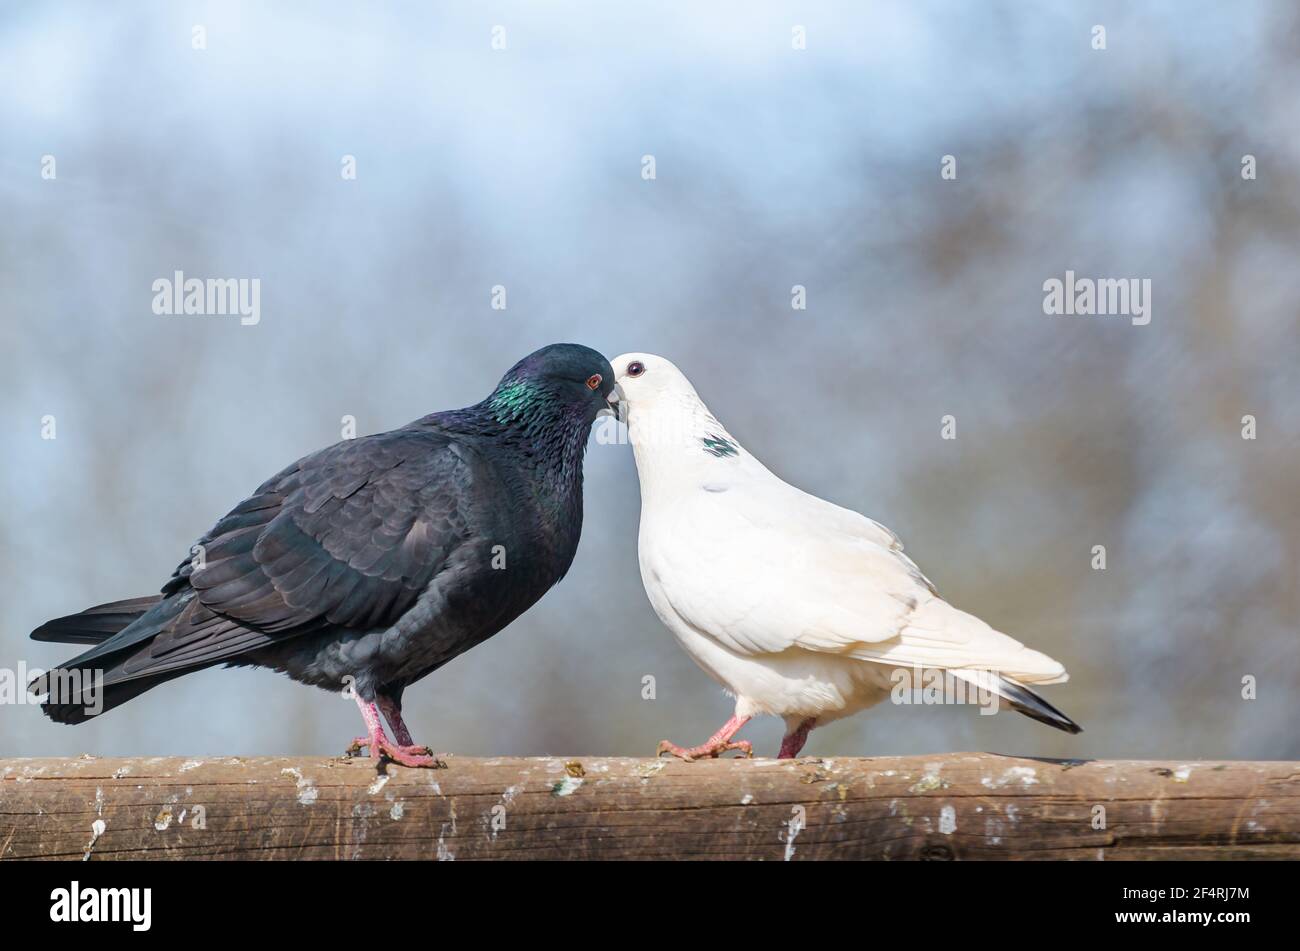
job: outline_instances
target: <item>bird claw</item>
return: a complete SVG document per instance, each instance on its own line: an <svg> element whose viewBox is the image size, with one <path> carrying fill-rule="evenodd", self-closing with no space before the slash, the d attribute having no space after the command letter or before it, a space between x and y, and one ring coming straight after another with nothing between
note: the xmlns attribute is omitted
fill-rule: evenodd
<svg viewBox="0 0 1300 951"><path fill-rule="evenodd" d="M420 745L400 745L392 743L385 738L356 737L345 751L347 756L360 756L362 748L370 747L370 758L382 761L387 760L411 768L446 768L447 764L442 758L433 755L431 748Z"/></svg>
<svg viewBox="0 0 1300 951"><path fill-rule="evenodd" d="M687 762L691 762L702 757L717 758L727 752L735 750L742 752L742 758L753 758L752 744L747 740L731 741L713 741L691 748L683 748L667 740L662 740L658 746L657 757L662 757L666 752Z"/></svg>

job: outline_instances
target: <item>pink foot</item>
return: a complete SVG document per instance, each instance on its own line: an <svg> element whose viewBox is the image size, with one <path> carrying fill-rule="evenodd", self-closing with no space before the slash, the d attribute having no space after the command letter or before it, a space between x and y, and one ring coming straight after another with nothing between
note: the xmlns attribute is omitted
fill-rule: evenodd
<svg viewBox="0 0 1300 951"><path fill-rule="evenodd" d="M360 755L362 748L369 747L370 757L377 760L388 759L400 765L415 768L445 768L447 764L441 759L433 755L429 747L417 745L400 745L392 742L385 737L372 738L368 737L356 737L346 751L350 755Z"/></svg>
<svg viewBox="0 0 1300 951"><path fill-rule="evenodd" d="M415 768L445 768L446 763L432 754L429 748L408 743L395 743L389 740L383 728L378 709L375 703L365 701L358 695L356 699L367 727L368 735L354 739L348 749L348 754L359 754L362 747L368 747L370 758L380 762L387 759L400 765ZM403 739L410 740L403 725Z"/></svg>
<svg viewBox="0 0 1300 951"><path fill-rule="evenodd" d="M747 741L733 741L732 737L748 721L749 717L742 718L734 715L707 741L701 745L689 748L684 748L665 740L658 745L657 757L667 753L689 762L704 757L716 758L726 752L734 750L740 751L745 758L753 757L752 745Z"/></svg>
<svg viewBox="0 0 1300 951"><path fill-rule="evenodd" d="M740 751L745 758L752 758L753 754L751 742L745 740L737 741L711 741L701 745L689 748L684 748L664 739L659 745L657 753L658 757L668 753L689 762L705 757L716 758L726 752L734 750Z"/></svg>

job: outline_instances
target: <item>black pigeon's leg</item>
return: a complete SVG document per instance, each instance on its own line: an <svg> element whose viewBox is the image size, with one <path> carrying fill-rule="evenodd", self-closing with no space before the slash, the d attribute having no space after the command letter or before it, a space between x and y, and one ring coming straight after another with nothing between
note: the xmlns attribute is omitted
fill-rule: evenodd
<svg viewBox="0 0 1300 951"><path fill-rule="evenodd" d="M809 718L804 720L792 731L783 738L782 744L777 759L792 759L798 756L816 722L815 718Z"/></svg>
<svg viewBox="0 0 1300 951"><path fill-rule="evenodd" d="M733 715L708 741L696 747L684 748L665 740L659 744L658 755L669 753L688 762L704 756L715 758L727 751L738 750L746 757L753 757L752 746L748 741L732 741L732 737L749 721L749 717L740 717Z"/></svg>
<svg viewBox="0 0 1300 951"><path fill-rule="evenodd" d="M414 741L402 717L400 699L382 693L375 696L380 711L390 727L398 744L406 746L415 746Z"/></svg>
<svg viewBox="0 0 1300 951"><path fill-rule="evenodd" d="M369 747L371 759L379 760L386 758L401 765L410 767L441 768L446 764L430 754L428 748L406 744L400 745L390 740L385 733L376 703L366 701L358 695L356 699L367 728L367 737L357 737L349 748L350 753L359 752L362 746Z"/></svg>
<svg viewBox="0 0 1300 951"><path fill-rule="evenodd" d="M355 698L366 725L367 731L366 735L354 738L346 751L347 755L358 755L362 748L369 747L374 750L372 740L378 738L386 741L386 736L383 731L383 725L379 720L375 705L366 702L358 694Z"/></svg>

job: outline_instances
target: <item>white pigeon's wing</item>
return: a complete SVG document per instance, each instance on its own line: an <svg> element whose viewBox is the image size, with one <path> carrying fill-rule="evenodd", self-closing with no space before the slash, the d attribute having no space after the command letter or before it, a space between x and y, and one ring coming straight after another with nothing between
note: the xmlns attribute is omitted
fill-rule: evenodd
<svg viewBox="0 0 1300 951"><path fill-rule="evenodd" d="M1068 680L1068 674L1059 662L994 629L978 618L956 608L936 596L921 604L893 640L853 649L854 656L891 665L996 671L1026 683L1041 684L1061 683Z"/></svg>
<svg viewBox="0 0 1300 951"><path fill-rule="evenodd" d="M658 512L654 535L641 539L647 579L681 619L738 654L777 653L795 646L846 653L854 643L884 640L896 635L922 599L934 596L930 585L896 545L893 535L870 520L777 482L783 492L772 492L770 482L730 485L724 493L698 492L677 500L671 511Z"/></svg>
<svg viewBox="0 0 1300 951"><path fill-rule="evenodd" d="M793 649L833 653L889 665L995 669L1038 683L1059 681L1065 676L1062 666L939 599L932 585L903 552L896 536L872 520L773 479L731 486L723 493L700 492L681 499L654 539L644 539L648 582L657 585L658 597L684 623L741 655L771 654Z"/></svg>

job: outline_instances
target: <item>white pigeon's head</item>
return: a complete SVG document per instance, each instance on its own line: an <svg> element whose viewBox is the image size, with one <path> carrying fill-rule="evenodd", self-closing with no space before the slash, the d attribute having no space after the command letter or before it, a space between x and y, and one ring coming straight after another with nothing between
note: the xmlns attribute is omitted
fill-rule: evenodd
<svg viewBox="0 0 1300 951"><path fill-rule="evenodd" d="M619 401L629 415L639 410L650 411L667 400L677 404L685 400L698 402L698 395L689 380L671 361L656 355L644 353L625 353L612 360Z"/></svg>
<svg viewBox="0 0 1300 951"><path fill-rule="evenodd" d="M637 453L639 466L646 452L662 455L685 453L689 459L703 453L709 458L736 458L741 451L739 445L702 402L689 380L671 361L656 355L644 353L626 353L610 361L614 372L620 417L628 424L630 440Z"/></svg>

